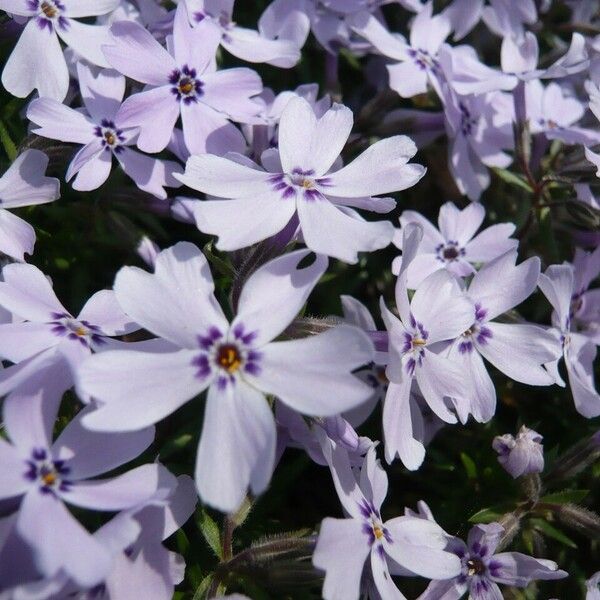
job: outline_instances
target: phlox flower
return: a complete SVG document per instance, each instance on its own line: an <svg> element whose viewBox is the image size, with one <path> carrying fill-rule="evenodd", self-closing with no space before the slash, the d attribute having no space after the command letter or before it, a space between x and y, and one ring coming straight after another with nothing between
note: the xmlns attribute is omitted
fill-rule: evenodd
<svg viewBox="0 0 600 600"><path fill-rule="evenodd" d="M466 292L475 307L475 317L468 327L453 339L448 357L462 373L468 373L471 386L468 403L457 402L456 407L461 420L465 421L471 412L477 421L488 421L495 413L496 399L495 387L483 362L483 357L509 378L530 385L552 385L555 379L542 366L560 356L560 347L554 334L539 326L527 323L502 323L494 321L497 317L518 305L531 295L537 287L541 261L535 256L516 266L517 251L510 251L483 266L474 276Z"/></svg>
<svg viewBox="0 0 600 600"><path fill-rule="evenodd" d="M19 40L7 61L2 74L2 84L13 96L26 97L35 89L41 97L49 97L61 102L66 97L69 84L69 75L59 38L79 55L95 65L109 67L100 47L110 41L109 31L106 26L82 23L76 19L101 15L108 13L117 7L119 0L16 0L0 0L0 9L19 17L26 17L27 22Z"/></svg>
<svg viewBox="0 0 600 600"><path fill-rule="evenodd" d="M444 82L443 74L437 57L439 49L451 30L450 22L443 14L433 15L433 2L429 1L413 19L410 29L410 35L408 43L401 35L390 33L377 17L367 11L356 14L352 20L353 29L371 43L375 49L386 57L390 58L395 62L387 66L389 77L389 86L401 96L408 98L425 93L431 86L441 97L441 88Z"/></svg>
<svg viewBox="0 0 600 600"><path fill-rule="evenodd" d="M58 404L44 396L43 389L24 397L4 399L3 422L10 441L0 440L0 499L21 498L16 525L17 533L33 548L36 566L45 577L52 577L62 571L81 586L90 587L100 583L110 571L112 559L109 549L88 533L68 511L65 505L100 511L116 511L135 507L153 496L159 488L174 488L174 477L158 464L146 464L109 479L94 479L97 475L111 470L135 458L148 447L154 438L154 429L150 428L127 434L110 434L85 431L81 425L81 418L86 412L72 420L53 443L52 435Z"/></svg>
<svg viewBox="0 0 600 600"><path fill-rule="evenodd" d="M405 599L393 581L389 573L414 574L430 578L442 579L454 577L460 572L460 561L450 553L444 550L449 537L435 522L403 515L383 522L380 511L388 489L387 475L376 459L375 446L371 447L364 460L358 477L352 472L347 453L342 446L323 438L323 451L328 461L337 493L347 518L343 519L329 518L323 519L313 557L313 564L326 572L322 593L324 600L358 600L362 587L374 586L382 599Z"/></svg>
<svg viewBox="0 0 600 600"><path fill-rule="evenodd" d="M307 17L298 10L289 10L284 12L264 15L258 20L258 31L239 26L232 18L235 0L184 0L192 23L207 23L219 33L220 43L226 50L235 56L251 63L265 63L284 68L293 67L300 59L300 49L307 37L302 35L297 40L297 29L306 29Z"/></svg>
<svg viewBox="0 0 600 600"><path fill-rule="evenodd" d="M590 338L596 345L600 344L600 292L597 288L589 289L591 284L600 274L600 246L590 253L577 247L573 262L574 274L574 291L571 303L571 327Z"/></svg>
<svg viewBox="0 0 600 600"><path fill-rule="evenodd" d="M105 600L140 596L160 600L171 600L175 585L183 580L185 564L181 555L167 550L161 542L171 535L184 524L194 511L197 499L193 480L186 476L179 476L174 489L162 488L149 499L138 506L121 512L93 533L93 539L107 549L112 559L111 569L103 581L89 589L75 582L62 570L53 577L42 579L37 578L28 583L23 583L27 578L12 578L22 583L11 590L16 596L29 594L33 597L61 597L92 598L96 600ZM20 552L21 563L34 563L33 557L27 557L27 549L17 536L13 535L1 552ZM0 587L4 583L0 572Z"/></svg>
<svg viewBox="0 0 600 600"><path fill-rule="evenodd" d="M503 596L497 584L502 584L517 587L525 587L533 580L543 580L560 579L567 576L566 572L558 569L557 564L549 560L536 558L517 552L504 552L496 554L495 552L504 530L500 524L493 523L486 525L477 525L470 530L466 545L460 538L452 538L448 546L447 550L456 554L460 558L462 567L460 575L454 578L443 581L433 581L418 600L429 600L452 599L457 600L467 593L472 600L500 600Z"/></svg>
<svg viewBox="0 0 600 600"><path fill-rule="evenodd" d="M123 312L111 290L102 290L93 295L75 318L60 302L46 277L37 267L27 264L11 264L4 267L2 273L4 281L0 281L0 306L16 315L15 322L0 324L0 357L16 364L0 372L0 396L12 391L23 385L37 385L48 386L60 397L62 393L73 385L73 374L83 359L90 353L103 350L118 342L109 338L131 332L139 328Z"/></svg>
<svg viewBox="0 0 600 600"><path fill-rule="evenodd" d="M48 158L43 152L36 150L26 150L15 159L9 168L0 178L0 252L18 261L23 261L25 253L32 255L36 238L34 229L26 221L6 210L8 209L47 203L59 198L60 183L57 179L44 176L48 163Z"/></svg>
<svg viewBox="0 0 600 600"><path fill-rule="evenodd" d="M240 151L245 148L244 137L229 120L243 121L258 114L260 106L251 99L262 90L261 78L253 71L244 67L216 71L215 55L220 39L220 33L207 23L193 28L189 23L185 5L182 1L175 12L172 41L167 51L139 24L129 21L114 23L111 28L112 44L103 47L107 62L122 74L148 85L144 90L128 97L119 111L121 127L139 127L138 147L145 152L159 152L167 146L178 118L181 117L185 143L190 153Z"/></svg>
<svg viewBox="0 0 600 600"><path fill-rule="evenodd" d="M109 177L114 157L139 188L162 199L168 197L163 186L180 187L180 183L172 177L173 172L182 172L180 165L173 161L164 161L146 156L129 148L136 143L137 129L124 127L121 122L122 101L125 90L125 78L112 70L101 70L95 73L83 63L77 63L77 69L80 91L87 112L70 108L50 98L38 98L28 106L27 116L38 128L33 128L33 133L44 137L83 145L70 163L66 176L67 182L74 177L73 188L80 191L93 190L102 185Z"/></svg>
<svg viewBox="0 0 600 600"><path fill-rule="evenodd" d="M556 82L551 82L545 87L538 78L525 83L525 93L526 113L531 133L543 133L548 140L558 139L567 144L582 144L588 146L600 143L600 133L589 128L577 127L576 123L581 120L586 111L586 104L578 99L569 89L562 86Z"/></svg>
<svg viewBox="0 0 600 600"><path fill-rule="evenodd" d="M462 372L449 359L435 352L440 342L452 339L466 330L474 321L475 307L459 287L455 278L445 270L436 271L427 277L416 290L410 302L406 282L406 272L417 251L422 235L422 229L417 225L412 224L404 230L402 267L395 287L395 297L399 318L390 312L381 298L382 316L389 334L389 361L385 373L390 381L384 402L383 421L386 460L391 463L398 454L407 468L416 470L424 460L425 448L412 432L410 396L414 379L426 403L439 418L448 423L454 423L458 420L446 401L451 398L456 402L467 399L469 391Z"/></svg>
<svg viewBox="0 0 600 600"><path fill-rule="evenodd" d="M268 262L249 277L241 291L237 316L229 323L214 296L214 286L206 258L193 244L179 243L157 255L154 275L132 267L125 267L117 275L114 287L117 298L124 310L144 328L169 342L172 350L168 352L110 351L91 358L79 371L81 389L101 402L98 410L85 418L85 426L95 430L118 431L135 430L159 421L207 388L208 392L196 463L196 481L202 501L228 513L238 508L249 486L254 494L261 493L269 483L274 463L276 435L274 418L264 395L271 394L301 413L318 417L332 416L364 402L371 394L371 389L351 374L355 368L372 360L372 343L360 329L343 325L313 337L277 342L271 341L281 334L300 310L327 266L326 257L319 257L308 267L298 270L298 263L308 255L308 251L297 251Z"/></svg>
<svg viewBox="0 0 600 600"><path fill-rule="evenodd" d="M510 434L495 437L492 444L494 449L498 454L498 460L505 470L510 473L513 478L530 473L539 473L543 471L544 465L544 461L542 441L542 436L535 431L530 429L523 425L520 429L516 437Z"/></svg>
<svg viewBox="0 0 600 600"><path fill-rule="evenodd" d="M189 187L226 200L209 200L197 202L194 211L199 229L204 232L218 235L217 248L224 250L233 250L245 247L276 234L285 228L297 215L304 242L311 250L352 263L356 262L359 251L372 251L387 246L393 235L393 226L388 222L366 222L351 209L361 208L378 212L390 212L396 203L390 198L372 198L377 195L405 189L415 184L426 170L420 165L406 163L417 152L414 143L405 136L396 136L376 142L344 168L330 172L350 134L353 123L352 111L343 105L335 104L319 119L307 101L300 97L290 99L282 113L279 128L279 148L263 153L262 161L265 171L247 159L239 158L239 163L228 158L210 155L194 156L188 160L184 175L176 177Z"/></svg>
<svg viewBox="0 0 600 600"><path fill-rule="evenodd" d="M407 269L407 286L413 290L431 273L444 268L458 277L465 277L475 273L474 264L487 262L517 247L519 241L509 238L515 232L515 225L511 223L502 223L493 225L476 234L485 219L485 209L481 204L472 203L462 210L458 209L451 201L440 206L437 229L418 212L406 210L400 216L401 229L396 232L394 244L401 249L402 239L402 229L410 223L418 223L423 228L423 237L415 257ZM392 268L395 273L399 273L401 260L399 256L393 263Z"/></svg>
<svg viewBox="0 0 600 600"><path fill-rule="evenodd" d="M595 388L593 365L597 353L595 344L585 335L576 331L573 322L573 308L577 307L577 291L575 287L575 279L572 264L550 265L545 273L540 274L538 285L554 309L552 316L554 331L562 346L562 358L564 358L569 383L577 411L585 417L590 418L600 415L600 396ZM559 385L565 385L558 371L558 363L560 358L547 365Z"/></svg>
<svg viewBox="0 0 600 600"><path fill-rule="evenodd" d="M586 600L600 600L600 587L599 589L600 581L600 571L593 575L590 579L586 581Z"/></svg>

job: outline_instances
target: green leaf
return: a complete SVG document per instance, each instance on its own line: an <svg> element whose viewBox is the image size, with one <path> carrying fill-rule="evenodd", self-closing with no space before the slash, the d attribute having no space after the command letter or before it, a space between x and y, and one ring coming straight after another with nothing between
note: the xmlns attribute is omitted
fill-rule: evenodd
<svg viewBox="0 0 600 600"><path fill-rule="evenodd" d="M205 597L212 582L213 574L211 573L206 576L202 581L196 590L191 600L204 600Z"/></svg>
<svg viewBox="0 0 600 600"><path fill-rule="evenodd" d="M490 523L498 520L505 514L513 510L515 506L514 503L502 503L491 507L485 508L475 513L469 518L469 522L474 523Z"/></svg>
<svg viewBox="0 0 600 600"><path fill-rule="evenodd" d="M582 501L588 494L590 490L566 490L554 493L543 496L540 500L541 503L557 504L578 503Z"/></svg>
<svg viewBox="0 0 600 600"><path fill-rule="evenodd" d="M530 522L532 526L546 536L572 548L577 548L577 544L574 542L561 531L556 528L545 520L538 518L531 518Z"/></svg>
<svg viewBox="0 0 600 600"><path fill-rule="evenodd" d="M206 541L217 557L221 560L223 559L219 527L216 523L204 508L200 508L196 516L196 523Z"/></svg>
<svg viewBox="0 0 600 600"><path fill-rule="evenodd" d="M213 242L209 241L203 248L203 252L206 257L211 264L220 273L228 277L232 277L234 273L232 266L225 260L216 255L213 249Z"/></svg>
<svg viewBox="0 0 600 600"><path fill-rule="evenodd" d="M194 437L191 433L186 432L181 434L170 440L164 445L160 452L160 456L163 461L180 451L183 450L193 441Z"/></svg>
<svg viewBox="0 0 600 600"><path fill-rule="evenodd" d="M468 478L471 479L477 479L477 468L475 463L465 452L461 452L460 456Z"/></svg>
<svg viewBox="0 0 600 600"><path fill-rule="evenodd" d="M493 170L496 175L501 179L510 185L521 188L525 190L530 193L533 193L533 189L525 179L521 176L505 169L495 168Z"/></svg>
<svg viewBox="0 0 600 600"><path fill-rule="evenodd" d="M17 156L17 149L14 143L11 138L9 132L4 124L0 119L0 141L7 155L11 162L14 161Z"/></svg>

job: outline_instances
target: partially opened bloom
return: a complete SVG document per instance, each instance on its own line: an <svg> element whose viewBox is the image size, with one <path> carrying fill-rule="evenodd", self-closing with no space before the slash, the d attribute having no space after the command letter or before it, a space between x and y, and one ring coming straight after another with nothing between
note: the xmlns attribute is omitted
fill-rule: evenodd
<svg viewBox="0 0 600 600"><path fill-rule="evenodd" d="M325 600L358 600L362 587L373 584L382 599L400 599L404 597L393 582L390 573L398 569L428 578L445 579L455 577L460 571L460 560L444 549L450 538L435 522L403 515L383 522L380 512L388 487L387 475L376 459L375 446L371 447L363 462L358 481L351 469L346 450L334 442L323 438L323 451L329 464L338 496L348 518L343 519L327 518L322 522L316 547L313 556L313 564L326 572L322 593Z"/></svg>
<svg viewBox="0 0 600 600"><path fill-rule="evenodd" d="M13 96L26 97L35 89L41 97L49 97L61 101L66 97L69 84L69 75L59 38L79 55L95 65L109 67L100 47L111 40L107 26L86 24L76 19L106 14L117 7L119 0L96 0L92 1L72 0L0 0L0 9L17 16L27 18L27 22L19 40L8 60L2 73L2 84Z"/></svg>
<svg viewBox="0 0 600 600"><path fill-rule="evenodd" d="M109 63L122 74L148 85L144 90L128 97L119 110L121 127L139 127L138 147L145 152L159 152L167 146L178 118L181 117L185 144L191 153L214 152L220 154L231 150L242 151L245 147L243 135L229 120L243 121L251 118L259 112L260 106L251 99L262 90L262 82L257 73L245 67L216 71L215 55L220 39L220 33L207 22L194 28L190 25L184 1L176 9L172 40L167 51L140 24L124 20L111 26L112 44L104 47L104 52Z"/></svg>
<svg viewBox="0 0 600 600"><path fill-rule="evenodd" d="M593 575L590 579L586 581L586 587L587 591L586 596L586 600L600 600L600 587L599 589L600 581L600 571Z"/></svg>
<svg viewBox="0 0 600 600"><path fill-rule="evenodd" d="M554 330L562 345L563 355L567 372L569 383L577 411L585 417L590 418L600 415L600 396L595 388L593 364L597 352L595 344L586 336L576 331L573 327L573 318L572 309L576 304L576 293L573 266L567 263L559 265L552 265L540 276L538 285L554 308L552 318ZM558 359L548 365L558 384L565 385L558 371Z"/></svg>
<svg viewBox="0 0 600 600"><path fill-rule="evenodd" d="M111 350L89 360L80 371L80 388L103 403L84 419L90 429L114 431L135 430L159 421L208 387L208 395L197 456L196 481L202 500L223 511L234 511L242 501L248 485L255 494L264 491L270 479L274 461L276 437L274 419L264 394L271 394L303 414L323 417L337 414L358 405L369 397L371 389L351 374L353 369L371 360L373 350L369 338L359 329L343 325L313 337L271 343L289 324L299 311L328 264L325 257L319 257L308 267L298 269L298 263L308 255L308 251L298 251L279 257L260 268L248 279L241 293L237 316L229 323L214 296L214 285L206 259L196 246L188 243L180 243L158 254L154 275L132 267L125 267L117 275L114 288L119 302L126 312L148 330L170 342L173 351L156 353Z"/></svg>
<svg viewBox="0 0 600 600"><path fill-rule="evenodd" d="M542 366L560 356L560 347L554 334L539 326L527 323L502 323L494 321L499 316L517 306L533 293L537 286L541 263L537 257L530 258L516 266L517 251L510 251L485 265L475 274L467 290L467 294L475 306L475 318L469 326L454 338L448 356L460 371L469 374L471 392L467 403L457 402L456 407L461 420L465 421L470 412L477 421L487 421L494 415L496 404L495 387L483 362L484 358L510 378L529 385L552 385L555 379Z"/></svg>
<svg viewBox="0 0 600 600"><path fill-rule="evenodd" d="M418 212L406 210L402 213L400 218L401 229L410 223L417 223L423 228L423 238L419 246L417 254L409 266L407 272L407 286L413 290L431 273L440 269L445 269L457 276L464 277L475 273L474 264L487 262L517 247L518 241L510 238L516 227L511 223L502 223L493 225L476 234L485 217L485 208L477 203L472 203L462 210L458 209L452 202L448 202L440 207L437 229ZM402 238L402 229L396 232L394 243L401 248ZM393 270L397 273L400 269L401 258L396 258Z"/></svg>
<svg viewBox="0 0 600 600"><path fill-rule="evenodd" d="M555 562L544 559L539 559L517 552L505 552L494 554L504 530L498 522L485 525L477 525L470 530L466 545L460 538L452 538L447 549L457 555L461 560L462 570L458 577L444 581L433 581L418 600L438 600L445 598L457 600L467 593L472 600L489 600L503 597L497 584L502 584L517 587L525 587L533 580L543 580L560 579L568 576L565 571L559 570Z"/></svg>
<svg viewBox="0 0 600 600"><path fill-rule="evenodd" d="M34 229L25 221L19 217L10 213L7 209L47 203L56 200L59 196L60 183L57 179L44 176L48 163L48 158L43 152L36 150L27 150L18 156L8 169L0 178L0 252L7 255L16 260L23 261L25 253L32 255L36 237Z"/></svg>
<svg viewBox="0 0 600 600"><path fill-rule="evenodd" d="M451 398L456 402L464 401L469 395L468 385L462 372L447 358L436 352L439 343L453 338L465 331L474 320L475 308L459 287L455 277L445 270L436 271L427 277L419 286L409 302L406 272L416 253L422 235L420 226L412 224L405 228L404 234L402 267L396 284L395 295L399 318L389 311L382 298L381 303L382 316L389 334L389 359L386 374L390 381L384 403L383 420L386 460L391 463L398 454L406 467L413 470L418 468L424 459L425 448L412 432L410 397L412 385L415 379L425 401L438 417L449 424L457 421L454 411L448 402Z"/></svg>
<svg viewBox="0 0 600 600"><path fill-rule="evenodd" d="M159 464L144 465L109 479L94 479L97 475L110 471L138 456L153 440L155 431L151 427L129 434L112 434L89 432L81 427L81 415L72 420L53 443L51 438L58 404L47 400L42 390L26 397L4 400L3 421L10 441L0 440L0 463L3 475L0 481L0 499L22 497L16 524L18 533L34 550L36 566L48 578L62 571L79 584L91 587L104 579L111 568L111 555L107 548L86 531L68 511L65 504L98 511L115 511L136 506L152 497L158 489L174 487L173 477Z"/></svg>
<svg viewBox="0 0 600 600"><path fill-rule="evenodd" d="M510 473L513 478L530 473L539 473L543 471L544 463L542 436L538 433L522 425L516 437L510 434L505 434L501 436L496 436L493 441L493 448L498 454L498 460L505 470Z"/></svg>
<svg viewBox="0 0 600 600"><path fill-rule="evenodd" d="M343 105L335 104L319 119L307 101L298 97L289 101L282 113L279 128L279 148L262 153L265 171L247 159L236 161L212 155L192 156L187 162L185 175L176 177L189 187L226 200L209 200L198 202L194 210L199 230L218 235L217 247L223 250L232 250L245 247L279 233L297 216L304 241L311 250L353 263L357 261L357 252L377 250L388 245L393 237L393 226L388 222L366 222L352 209L357 208L388 213L395 205L392 199L371 197L412 187L423 175L426 170L420 165L406 163L417 152L414 143L405 136L395 136L377 142L343 168L330 172L349 136L353 125L352 111Z"/></svg>
<svg viewBox="0 0 600 600"><path fill-rule="evenodd" d="M101 70L96 73L82 63L78 63L77 70L81 95L87 112L70 108L50 98L35 99L27 108L27 117L39 127L33 129L33 133L44 137L83 145L70 163L66 176L67 181L75 177L73 184L74 190L85 191L96 189L106 181L110 173L114 157L139 188L163 199L167 196L163 186L177 187L181 185L171 174L183 171L178 163L149 157L129 148L136 143L137 129L125 128L121 123L121 103L125 90L125 78L112 70Z"/></svg>
<svg viewBox="0 0 600 600"><path fill-rule="evenodd" d="M293 34L298 27L302 29L306 28L307 17L298 10L290 10L282 14L277 13L273 14L273 18L260 19L258 25L258 31L239 26L232 18L235 0L184 0L192 23L206 22L219 33L221 45L233 55L246 61L254 63L267 63L278 67L289 68L295 65L300 59L300 48L304 42L298 43Z"/></svg>

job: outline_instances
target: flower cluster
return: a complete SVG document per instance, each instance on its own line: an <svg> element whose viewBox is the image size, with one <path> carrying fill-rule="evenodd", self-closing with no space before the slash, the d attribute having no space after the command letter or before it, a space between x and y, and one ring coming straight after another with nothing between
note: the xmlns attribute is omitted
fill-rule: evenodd
<svg viewBox="0 0 600 600"><path fill-rule="evenodd" d="M298 587L334 600L419 598L423 600L498 599L503 587L554 590L588 589L588 599L597 598L597 543L575 564L551 544L578 547L555 523L598 541L600 518L592 509L599 490L575 489L586 468L600 460L600 438L591 428L600 408L593 370L600 337L600 185L600 37L597 2L516 0L272 0L263 11L228 0L0 0L6 55L1 77L0 140L8 162L0 184L0 598L243 598L294 597ZM307 530L257 539L285 519ZM232 536L256 505L259 517L239 539ZM388 489L388 473L403 484ZM222 532L212 515L224 514ZM579 580L563 583L569 569ZM324 72L309 67L324 60ZM219 562L204 552L207 542Z"/></svg>

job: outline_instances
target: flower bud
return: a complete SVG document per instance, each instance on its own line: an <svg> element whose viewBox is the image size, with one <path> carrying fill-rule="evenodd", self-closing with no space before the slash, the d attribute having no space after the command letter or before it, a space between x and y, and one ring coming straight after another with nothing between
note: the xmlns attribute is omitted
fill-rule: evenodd
<svg viewBox="0 0 600 600"><path fill-rule="evenodd" d="M543 447L541 443L543 437L536 432L522 425L516 437L509 434L495 437L492 445L495 451L498 452L498 460L505 470L515 478L525 474L542 472L544 467Z"/></svg>

